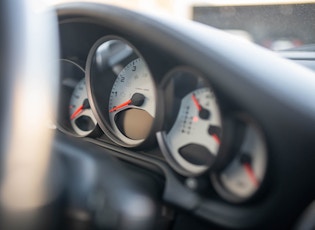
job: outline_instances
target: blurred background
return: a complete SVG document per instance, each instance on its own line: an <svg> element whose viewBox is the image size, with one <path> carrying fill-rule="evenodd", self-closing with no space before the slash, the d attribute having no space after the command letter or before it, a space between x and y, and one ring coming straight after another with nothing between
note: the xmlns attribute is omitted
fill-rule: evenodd
<svg viewBox="0 0 315 230"><path fill-rule="evenodd" d="M253 42L272 50L286 50L308 44L315 43L315 0L202 0L106 0L96 0L98 1L148 13L152 12L171 15L173 17L177 17L189 19L196 21L221 29L238 36L248 41ZM54 3L71 2L76 0L50 0ZM89 0L83 0L89 2Z"/></svg>

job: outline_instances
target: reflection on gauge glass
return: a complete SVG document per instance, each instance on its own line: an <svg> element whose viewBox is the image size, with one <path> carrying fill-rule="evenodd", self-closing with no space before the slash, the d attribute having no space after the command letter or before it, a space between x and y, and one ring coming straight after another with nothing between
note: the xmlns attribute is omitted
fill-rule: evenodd
<svg viewBox="0 0 315 230"><path fill-rule="evenodd" d="M249 199L258 191L265 176L267 165L267 151L263 137L259 129L255 126L251 124L247 124L246 130L244 136L240 149L230 164L219 173L212 176L212 180L216 189L221 196L226 199L233 202L241 202Z"/></svg>
<svg viewBox="0 0 315 230"><path fill-rule="evenodd" d="M127 147L139 146L149 138L156 114L156 96L155 85L152 77L147 65L136 49L127 42L118 37L109 36L103 38L96 42L90 52L88 59L88 83L92 100L92 105L97 112L97 119L104 132L115 142Z"/></svg>
<svg viewBox="0 0 315 230"><path fill-rule="evenodd" d="M90 106L87 95L85 79L83 78L75 87L70 100L69 111L70 121L73 129L77 135L82 136L86 136L90 134L95 128L97 124L97 122L90 107Z"/></svg>
<svg viewBox="0 0 315 230"><path fill-rule="evenodd" d="M166 147L163 152L166 158L176 171L184 175L197 175L204 172L213 165L218 154L221 141L222 131L222 125L220 112L214 92L204 78L196 72L186 68L179 68L169 74L166 89L167 105L166 112L171 114L166 120L172 120L169 125L170 127L164 134L162 138L158 138L159 144ZM168 100L172 97L172 101Z"/></svg>

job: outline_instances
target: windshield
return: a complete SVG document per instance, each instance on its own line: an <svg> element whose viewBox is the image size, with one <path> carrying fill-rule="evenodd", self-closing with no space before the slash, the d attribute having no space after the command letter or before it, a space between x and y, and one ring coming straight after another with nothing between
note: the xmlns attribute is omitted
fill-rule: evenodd
<svg viewBox="0 0 315 230"><path fill-rule="evenodd" d="M314 21L315 4L294 4L282 3L284 4L242 5L208 6L206 5L193 7L193 20L222 29L265 47L276 51L289 49L312 43L315 41L315 25Z"/></svg>
<svg viewBox="0 0 315 230"><path fill-rule="evenodd" d="M218 28L247 40L272 50L278 51L287 50L309 44L315 43L315 0L247 0L95 0L99 2L108 3L147 12L154 11L155 13L158 11L169 14L174 17L184 17L214 27ZM54 2L67 2L75 0L51 0Z"/></svg>

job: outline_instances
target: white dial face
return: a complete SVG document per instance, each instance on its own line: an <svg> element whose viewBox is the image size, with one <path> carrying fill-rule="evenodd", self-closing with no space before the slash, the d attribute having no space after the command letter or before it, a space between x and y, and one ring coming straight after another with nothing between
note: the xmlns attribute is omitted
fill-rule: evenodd
<svg viewBox="0 0 315 230"><path fill-rule="evenodd" d="M206 156L204 156L205 159L209 157L213 158L217 155L220 146L221 126L221 118L219 109L214 95L210 88L200 88L188 94L182 99L179 111L175 122L169 133L167 135L167 142L171 153L173 157L180 166L191 173L198 174L208 169L206 162L201 162L201 164L196 164L186 159L181 152L186 148L192 152L200 150L204 151ZM190 157L193 158L194 153L190 153Z"/></svg>
<svg viewBox="0 0 315 230"><path fill-rule="evenodd" d="M145 117L151 116L153 122L153 119L155 116L156 111L155 88L153 80L151 75L145 63L141 58L137 58L129 63L119 74L113 86L110 94L109 103L109 115L110 123L115 135L124 142L131 145L136 145L142 142L145 139L130 138L123 134L117 125L116 115L125 111L132 109L136 109L141 110L140 114L145 111ZM151 125L149 121L148 128L150 130L152 123ZM142 127L137 126L141 129Z"/></svg>
<svg viewBox="0 0 315 230"><path fill-rule="evenodd" d="M244 141L241 147L240 152L235 158L232 162L219 176L219 178L224 188L231 194L235 197L237 197L241 200L247 199L253 195L258 189L264 177L266 170L267 160L266 147L262 137L260 133L257 129L252 126L249 126L245 134Z"/></svg>
<svg viewBox="0 0 315 230"><path fill-rule="evenodd" d="M80 136L86 136L90 134L94 129L97 123L97 122L89 105L87 96L87 92L86 88L85 79L83 78L76 86L72 94L70 101L70 105L69 110L70 120L72 127L76 134Z"/></svg>

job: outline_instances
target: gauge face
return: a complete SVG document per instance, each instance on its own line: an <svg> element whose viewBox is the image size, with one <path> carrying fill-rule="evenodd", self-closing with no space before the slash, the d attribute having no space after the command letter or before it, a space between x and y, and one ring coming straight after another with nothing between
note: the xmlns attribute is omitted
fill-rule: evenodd
<svg viewBox="0 0 315 230"><path fill-rule="evenodd" d="M116 135L123 141L130 144L134 144L142 142L149 134L155 115L155 107L156 109L155 99L154 84L151 76L145 64L140 57L129 63L119 74L112 88L109 99L109 115L110 123Z"/></svg>
<svg viewBox="0 0 315 230"><path fill-rule="evenodd" d="M244 139L239 152L228 166L215 177L215 187L221 196L226 199L233 202L241 202L246 200L250 198L257 192L261 185L265 176L267 164L267 152L264 140L262 136L260 131L254 126L250 125L246 130L244 135Z"/></svg>
<svg viewBox="0 0 315 230"><path fill-rule="evenodd" d="M188 94L182 99L179 112L176 120L171 130L167 135L167 141L169 148L175 159L182 167L189 171L197 174L202 172L212 165L219 150L221 131L221 120L219 110L214 95L209 88L200 88Z"/></svg>
<svg viewBox="0 0 315 230"><path fill-rule="evenodd" d="M86 136L90 134L95 128L97 124L97 122L90 107L89 101L88 100L86 88L85 79L83 78L75 87L70 100L69 113L70 121L73 129L77 135L82 136Z"/></svg>
<svg viewBox="0 0 315 230"><path fill-rule="evenodd" d="M222 134L222 125L220 112L214 92L203 76L192 69L185 67L180 67L175 69L168 74L164 83L165 90L166 120L168 124L163 132L157 133L157 138L165 157L173 168L179 173L185 176L193 176L198 175L206 171L214 164L219 152Z"/></svg>

